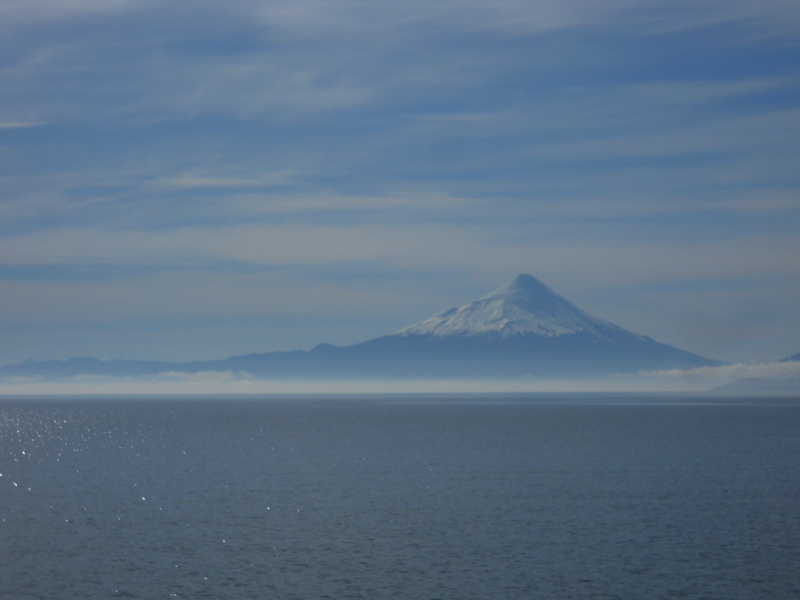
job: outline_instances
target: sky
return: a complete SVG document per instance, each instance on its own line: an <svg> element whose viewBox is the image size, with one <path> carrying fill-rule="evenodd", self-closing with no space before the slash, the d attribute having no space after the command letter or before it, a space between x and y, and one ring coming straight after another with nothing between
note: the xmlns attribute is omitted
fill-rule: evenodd
<svg viewBox="0 0 800 600"><path fill-rule="evenodd" d="M350 344L383 335L489 293L521 273L530 273L586 311L633 331L708 357L741 364L770 363L800 350L800 4L793 0L388 0L302 0L214 2L203 0L0 0L0 364L80 356L188 361L275 350L309 349L319 343Z"/></svg>

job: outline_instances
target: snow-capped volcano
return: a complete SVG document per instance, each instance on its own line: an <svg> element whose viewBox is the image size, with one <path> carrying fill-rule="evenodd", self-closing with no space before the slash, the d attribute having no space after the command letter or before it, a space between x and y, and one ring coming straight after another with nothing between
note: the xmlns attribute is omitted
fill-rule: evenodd
<svg viewBox="0 0 800 600"><path fill-rule="evenodd" d="M503 338L526 334L548 337L583 334L607 340L632 339L647 339L631 333L613 324L589 315L530 275L524 274L518 276L508 284L481 298L460 308L450 308L424 321L405 327L393 335L434 336L438 338L480 336L484 337Z"/></svg>
<svg viewBox="0 0 800 600"><path fill-rule="evenodd" d="M715 365L719 363L630 332L617 325L589 315L530 275L520 275L506 285L483 297L460 308L452 308L391 334L346 347L319 347L311 352L331 357L357 358L362 365L370 364L374 371L392 375L411 373L428 376L506 377L525 376L581 376Z"/></svg>
<svg viewBox="0 0 800 600"><path fill-rule="evenodd" d="M616 325L589 315L529 275L520 275L507 285L461 308L453 308L396 332L349 346L318 345L310 351L277 352L236 356L220 360L189 363L168 363L122 360L72 359L65 361L28 362L0 367L0 377L34 377L65 378L83 375L116 376L148 376L171 372L242 372L269 378L443 378L492 379L528 377L576 377L631 373L646 370L683 369L716 365L720 363L630 332Z"/></svg>

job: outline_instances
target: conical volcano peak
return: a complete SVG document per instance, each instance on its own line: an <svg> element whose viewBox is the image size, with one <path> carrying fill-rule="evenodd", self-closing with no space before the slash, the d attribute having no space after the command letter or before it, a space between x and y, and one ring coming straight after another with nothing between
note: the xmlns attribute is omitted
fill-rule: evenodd
<svg viewBox="0 0 800 600"><path fill-rule="evenodd" d="M592 317L530 275L524 274L518 276L511 282L474 302L457 309L450 309L421 322L399 330L394 335L432 336L437 338L486 336L495 337L506 337L529 334L545 337L554 337L577 334L603 338L638 337L612 324Z"/></svg>
<svg viewBox="0 0 800 600"><path fill-rule="evenodd" d="M542 292L552 292L547 286L537 279L528 274L520 274L510 282L496 291L505 291L529 295L535 295Z"/></svg>
<svg viewBox="0 0 800 600"><path fill-rule="evenodd" d="M528 274L521 274L516 277L509 283L495 290L483 298L489 298L510 297L514 296L532 300L537 298L560 297L542 282Z"/></svg>
<svg viewBox="0 0 800 600"><path fill-rule="evenodd" d="M543 283L530 275L522 274L510 282L482 298L477 302L491 302L495 304L500 301L508 305L520 306L525 312L535 313L538 319L552 320L570 314L570 320L593 320L589 316L572 303L556 293Z"/></svg>

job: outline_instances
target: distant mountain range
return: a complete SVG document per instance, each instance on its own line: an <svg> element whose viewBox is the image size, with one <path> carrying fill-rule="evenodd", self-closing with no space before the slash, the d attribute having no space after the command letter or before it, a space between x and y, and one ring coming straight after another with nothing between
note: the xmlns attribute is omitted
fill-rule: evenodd
<svg viewBox="0 0 800 600"><path fill-rule="evenodd" d="M740 379L734 381L714 388L714 392L748 394L752 393L765 394L781 394L800 395L800 379L791 377L786 378L768 377L753 377ZM800 362L800 353L786 357L778 361L779 363L796 362Z"/></svg>
<svg viewBox="0 0 800 600"><path fill-rule="evenodd" d="M621 327L589 315L530 275L520 275L508 284L465 306L446 310L428 319L390 334L350 346L319 345L309 351L277 352L236 356L218 360L183 363L85 358L45 361L28 360L22 363L0 367L0 376L63 379L84 375L124 377L156 375L167 372L234 371L265 378L312 378L325 379L384 378L464 378L575 377L630 373L647 370L686 369L723 364L627 331Z"/></svg>
<svg viewBox="0 0 800 600"><path fill-rule="evenodd" d="M790 378L785 379L773 378L744 378L714 388L713 392L744 394L782 394L800 395L800 379Z"/></svg>

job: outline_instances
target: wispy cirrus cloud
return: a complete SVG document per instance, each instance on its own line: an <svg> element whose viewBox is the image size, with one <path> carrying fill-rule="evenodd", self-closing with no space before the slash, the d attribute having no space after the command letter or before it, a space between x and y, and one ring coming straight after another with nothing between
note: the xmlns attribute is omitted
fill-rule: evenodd
<svg viewBox="0 0 800 600"><path fill-rule="evenodd" d="M695 351L715 353L737 345L736 332L714 332L732 314L759 327L765 320L751 305L785 323L785 337L764 346L763 359L786 353L800 336L797 295L798 150L797 7L795 3L729 0L501 1L390 2L294 0L221 4L209 1L8 0L0 8L0 278L5 323L35 323L62 312L70 322L88 324L93 314L127 323L127 335L146 319L180 319L181 303L201 318L217 322L238 313L252 328L257 319L301 323L297 305L353 322L380 314L359 332L383 333L489 290L519 272L532 272L601 316L669 342L690 341ZM303 342L337 340L333 325L322 325L317 335L303 333ZM270 348L294 347L300 338L284 327ZM15 337L21 347L39 337L32 331ZM244 328L225 332L232 346Z"/></svg>
<svg viewBox="0 0 800 600"><path fill-rule="evenodd" d="M0 129L10 130L17 129L24 129L44 126L46 123L43 121L0 121Z"/></svg>
<svg viewBox="0 0 800 600"><path fill-rule="evenodd" d="M490 4L483 1L429 3L305 2L242 2L225 9L208 2L87 2L5 2L6 33L19 50L0 75L14 85L17 108L69 119L103 116L110 118L178 118L214 111L249 118L293 118L318 112L375 108L380 103L411 102L415 94L462 90L478 84L496 84L498 75L535 62L546 74L553 60L563 64L565 47L536 46L537 36L589 26L597 31L631 32L665 20L661 2L522 2L514 0ZM689 28L738 21L781 30L797 22L796 11L782 3L709 2L670 4L671 28ZM60 102L44 102L34 94L39 85L60 93ZM532 43L523 63L514 45L522 49ZM597 60L576 47L584 59ZM605 54L608 67L616 57Z"/></svg>

